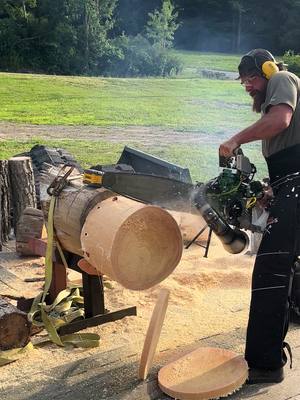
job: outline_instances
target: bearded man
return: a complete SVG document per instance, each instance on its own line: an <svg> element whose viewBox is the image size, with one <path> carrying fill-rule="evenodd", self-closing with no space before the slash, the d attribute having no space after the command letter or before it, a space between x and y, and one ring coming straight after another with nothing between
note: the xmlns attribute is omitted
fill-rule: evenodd
<svg viewBox="0 0 300 400"><path fill-rule="evenodd" d="M248 383L277 383L284 379L283 367L287 361L285 348L291 353L289 346L284 340L288 329L290 300L294 273L300 253L300 109L299 101L300 81L297 76L283 69L283 64L278 63L269 51L262 49L254 49L242 57L239 67L239 77L247 93L253 98L253 110L262 115L258 121L235 135L219 147L219 154L229 158L240 145L258 140L262 141L262 151L268 166L270 181L274 194L274 198L270 208L270 220L264 232L260 247L257 254L253 271L251 301L247 333L245 355L249 368L249 376Z"/></svg>

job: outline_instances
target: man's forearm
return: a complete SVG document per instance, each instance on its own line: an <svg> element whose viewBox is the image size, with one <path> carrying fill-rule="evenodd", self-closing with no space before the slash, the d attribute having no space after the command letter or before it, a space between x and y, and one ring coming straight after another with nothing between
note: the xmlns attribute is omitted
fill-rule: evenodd
<svg viewBox="0 0 300 400"><path fill-rule="evenodd" d="M272 115L267 114L263 116L263 117L253 124L232 137L232 139L239 145L247 143L258 140L269 139L275 136L281 132L286 128L286 124L282 121L279 120Z"/></svg>
<svg viewBox="0 0 300 400"><path fill-rule="evenodd" d="M259 140L269 139L279 134L285 130L290 124L293 113L292 108L288 105L282 104L270 108L268 113L262 116L258 121L253 124L232 137L228 140L220 145L219 150L219 154L228 157L233 155L235 149L239 147L240 145L254 141Z"/></svg>

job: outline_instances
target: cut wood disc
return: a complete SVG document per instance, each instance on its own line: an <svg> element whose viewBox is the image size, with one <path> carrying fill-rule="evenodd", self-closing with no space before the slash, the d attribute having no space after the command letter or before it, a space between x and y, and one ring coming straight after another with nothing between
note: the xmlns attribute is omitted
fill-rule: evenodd
<svg viewBox="0 0 300 400"><path fill-rule="evenodd" d="M162 368L159 372L158 377L159 385L162 391L170 396L182 400L203 400L214 399L228 395L240 388L246 380L248 376L248 367L244 358L231 351L223 349L206 347L201 347L193 351L184 355Z"/></svg>
<svg viewBox="0 0 300 400"><path fill-rule="evenodd" d="M156 348L158 343L164 320L167 308L169 296L169 290L165 289L162 289L159 294L159 296L151 317L146 336L141 357L138 375L140 379L146 379L149 371L152 365L153 360Z"/></svg>

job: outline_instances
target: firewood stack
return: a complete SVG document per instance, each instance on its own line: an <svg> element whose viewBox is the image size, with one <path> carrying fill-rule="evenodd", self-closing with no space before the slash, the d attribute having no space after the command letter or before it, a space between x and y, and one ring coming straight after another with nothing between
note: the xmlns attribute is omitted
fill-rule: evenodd
<svg viewBox="0 0 300 400"><path fill-rule="evenodd" d="M40 145L36 145L28 152L20 154L8 160L0 160L0 252L2 249L2 244L8 241L12 226L21 246L17 246L17 250L20 254L29 255L26 246L26 242L30 226L26 225L31 214L33 217L33 228L34 232L33 237L37 237L42 225L41 222L42 218L40 210L40 176L47 166L57 166L58 168L65 164L74 165L78 171L82 171L81 167L74 159L71 154L62 149L53 149ZM23 215L25 209L28 209L24 216Z"/></svg>

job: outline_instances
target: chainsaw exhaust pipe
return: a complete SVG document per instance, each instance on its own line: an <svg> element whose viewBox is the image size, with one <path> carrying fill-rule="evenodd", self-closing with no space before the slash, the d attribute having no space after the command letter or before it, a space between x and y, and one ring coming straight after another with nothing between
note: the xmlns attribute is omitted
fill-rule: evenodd
<svg viewBox="0 0 300 400"><path fill-rule="evenodd" d="M197 191L194 198L194 202L196 207L208 225L220 240L225 250L232 254L236 254L240 253L248 247L249 241L248 235L244 232L236 228L231 228L229 224L210 206L205 197L206 185L201 185Z"/></svg>

